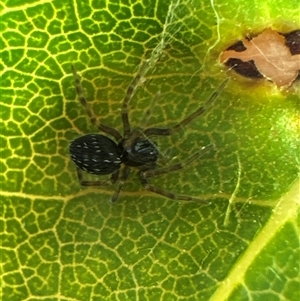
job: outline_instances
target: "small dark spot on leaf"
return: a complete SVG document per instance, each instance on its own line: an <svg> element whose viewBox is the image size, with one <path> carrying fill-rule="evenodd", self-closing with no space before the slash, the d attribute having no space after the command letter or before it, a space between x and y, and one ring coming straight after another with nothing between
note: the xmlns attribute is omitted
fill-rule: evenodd
<svg viewBox="0 0 300 301"><path fill-rule="evenodd" d="M285 43L288 48L289 48L292 55L300 54L300 30L296 30L286 34L283 34L285 37L286 42Z"/></svg>
<svg viewBox="0 0 300 301"><path fill-rule="evenodd" d="M247 49L244 45L242 41L239 41L237 42L226 49L227 50L235 50L237 52L241 52L246 50Z"/></svg>
<svg viewBox="0 0 300 301"><path fill-rule="evenodd" d="M247 61L248 62L243 62L242 60L234 58L230 58L229 60L225 62L225 65L236 71L237 73L242 75L246 77L253 78L263 78L263 76L257 69L253 60Z"/></svg>

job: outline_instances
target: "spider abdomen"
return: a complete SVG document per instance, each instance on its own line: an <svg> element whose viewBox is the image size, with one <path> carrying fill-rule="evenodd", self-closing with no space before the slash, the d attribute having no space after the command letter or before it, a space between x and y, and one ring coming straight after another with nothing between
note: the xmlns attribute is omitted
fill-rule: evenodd
<svg viewBox="0 0 300 301"><path fill-rule="evenodd" d="M69 149L70 154L71 158L78 168L92 174L100 175L104 175L111 174L119 170L122 162L122 157L123 149L119 146L111 139L103 135L97 134L88 134L78 138L71 142Z"/></svg>

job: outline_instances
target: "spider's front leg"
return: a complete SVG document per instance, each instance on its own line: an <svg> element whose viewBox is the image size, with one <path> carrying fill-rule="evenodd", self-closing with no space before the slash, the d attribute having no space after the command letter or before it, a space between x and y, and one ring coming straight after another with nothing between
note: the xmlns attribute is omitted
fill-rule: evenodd
<svg viewBox="0 0 300 301"><path fill-rule="evenodd" d="M190 157L189 159L182 163L178 163L165 168L151 169L141 171L139 175L141 183L145 189L154 193L159 194L168 198L175 200L189 201L193 201L207 204L208 202L195 197L188 196L182 195L178 195L166 190L157 187L149 184L149 178L154 177L165 174L182 169L196 160L207 152L211 150L213 146L212 145L208 145L201 150Z"/></svg>
<svg viewBox="0 0 300 301"><path fill-rule="evenodd" d="M225 79L218 88L211 96L205 104L205 105L199 108L193 113L179 123L175 125L170 128L149 128L144 131L144 133L146 137L155 136L168 136L178 131L183 127L191 122L196 118L206 112L213 102L218 96L220 94L227 84L229 80L229 78Z"/></svg>
<svg viewBox="0 0 300 301"><path fill-rule="evenodd" d="M173 200L184 201L192 201L204 204L208 204L210 203L205 200L204 200L194 197L183 195L178 195L171 192L157 187L153 185L149 184L148 179L142 176L142 174L140 174L140 179L143 186L146 190L163 196Z"/></svg>

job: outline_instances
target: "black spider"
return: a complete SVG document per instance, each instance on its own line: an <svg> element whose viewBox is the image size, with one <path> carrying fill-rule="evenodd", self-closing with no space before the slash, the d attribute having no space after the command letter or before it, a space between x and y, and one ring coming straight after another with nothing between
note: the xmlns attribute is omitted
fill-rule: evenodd
<svg viewBox="0 0 300 301"><path fill-rule="evenodd" d="M131 129L128 114L128 104L132 96L135 89L138 85L142 76L141 70L135 77L127 90L122 107L121 114L124 132L122 135L115 129L98 122L96 117L88 105L78 76L74 67L72 65L72 69L75 79L75 83L80 102L84 106L91 121L99 130L114 137L115 141L101 134L88 134L78 138L71 142L69 150L71 158L77 167L77 173L79 181L82 186L96 186L107 185L109 181L89 181L83 180L83 175L82 171L92 174L99 175L111 175L110 182L114 183L118 181L117 189L111 199L111 203L117 201L120 192L129 174L131 166L139 169L139 176L141 183L146 190L162 195L171 199L205 202L194 197L181 195L177 195L149 184L148 178L164 174L181 169L186 165L195 160L208 151L212 149L212 145L208 145L196 153L183 163L176 164L165 168L156 168L156 164L159 154L156 144L152 142L149 138L155 136L168 136L177 131L197 117L205 112L207 107L211 105L228 81L228 79L223 82L215 93L214 92L205 105L197 110L179 123L170 128L163 128ZM119 179L119 171L123 163L124 167L121 177Z"/></svg>

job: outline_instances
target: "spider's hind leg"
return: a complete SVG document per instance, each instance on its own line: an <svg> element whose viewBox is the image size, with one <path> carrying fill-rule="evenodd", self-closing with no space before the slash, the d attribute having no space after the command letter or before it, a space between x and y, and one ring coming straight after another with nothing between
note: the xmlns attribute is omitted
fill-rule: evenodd
<svg viewBox="0 0 300 301"><path fill-rule="evenodd" d="M109 180L84 180L83 177L83 171L79 168L77 166L77 174L78 180L81 186L107 186L113 184L117 181L118 177L118 172L111 174L111 176Z"/></svg>
<svg viewBox="0 0 300 301"><path fill-rule="evenodd" d="M130 173L130 168L129 166L125 166L122 172L122 175L118 182L117 188L116 189L111 199L111 203L115 203L118 199L120 193L123 187L123 186L128 178L128 177Z"/></svg>
<svg viewBox="0 0 300 301"><path fill-rule="evenodd" d="M148 67L148 61L146 60L141 63L138 72L131 82L127 89L123 102L121 111L122 123L123 121L124 137L126 138L130 135L131 131L128 113L128 107L129 103L133 96L138 86L142 83Z"/></svg>
<svg viewBox="0 0 300 301"><path fill-rule="evenodd" d="M76 91L79 98L80 102L84 107L87 113L92 124L94 124L99 130L112 136L116 139L117 142L121 142L122 138L121 134L116 130L115 129L105 125L98 121L97 118L90 107L85 96L84 97L83 89L81 83L80 78L76 71L75 67L71 64L73 75L74 75Z"/></svg>

